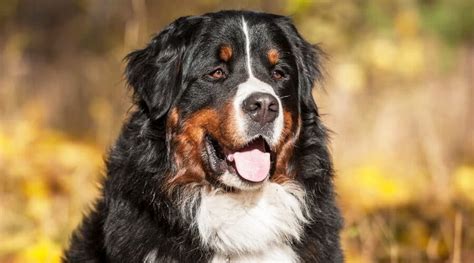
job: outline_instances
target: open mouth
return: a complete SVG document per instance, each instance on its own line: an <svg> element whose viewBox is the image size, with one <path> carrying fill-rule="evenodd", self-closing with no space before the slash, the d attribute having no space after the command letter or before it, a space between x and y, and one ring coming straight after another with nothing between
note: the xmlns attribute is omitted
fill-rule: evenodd
<svg viewBox="0 0 474 263"><path fill-rule="evenodd" d="M234 175L238 176L244 181L252 183L258 183L262 182L272 173L274 161L274 155L270 149L269 145L263 137L258 137L250 141L245 145L239 148L233 149L228 149L220 145L217 140L208 135L206 138L205 147L209 162L209 165L212 171L219 175L223 174L227 171Z"/></svg>

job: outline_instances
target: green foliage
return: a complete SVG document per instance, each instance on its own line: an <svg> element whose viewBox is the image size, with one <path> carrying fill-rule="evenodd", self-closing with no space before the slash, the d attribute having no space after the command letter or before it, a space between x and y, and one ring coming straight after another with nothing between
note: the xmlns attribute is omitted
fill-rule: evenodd
<svg viewBox="0 0 474 263"><path fill-rule="evenodd" d="M465 43L470 44L474 44L474 1L466 0L440 0L436 1L425 1L428 2L421 5L423 21L424 26L429 30L434 33L447 43L451 45L459 45Z"/></svg>

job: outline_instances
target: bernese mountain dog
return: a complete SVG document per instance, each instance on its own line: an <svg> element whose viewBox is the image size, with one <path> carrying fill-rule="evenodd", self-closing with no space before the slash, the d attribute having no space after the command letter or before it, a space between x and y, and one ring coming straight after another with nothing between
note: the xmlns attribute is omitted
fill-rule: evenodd
<svg viewBox="0 0 474 263"><path fill-rule="evenodd" d="M123 127L119 138L110 150L106 162L107 174L102 185L102 196L72 235L69 248L64 253L63 262L343 262L339 236L343 221L335 202L332 161L328 149L328 131L321 122L312 93L313 84L321 75L321 51L302 38L289 18L277 15L245 11L223 11L179 18L154 37L145 48L127 55L126 79L133 90L135 109Z"/></svg>

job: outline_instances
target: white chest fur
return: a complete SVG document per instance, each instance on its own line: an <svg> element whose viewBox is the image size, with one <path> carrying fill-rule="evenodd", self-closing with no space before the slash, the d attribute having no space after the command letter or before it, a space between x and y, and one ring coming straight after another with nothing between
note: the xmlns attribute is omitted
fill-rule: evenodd
<svg viewBox="0 0 474 263"><path fill-rule="evenodd" d="M298 262L298 258L292 249L287 245L282 246L275 246L268 250L259 252L242 255L226 256L218 254L211 260L211 263L247 263L251 262L266 263L273 263L277 262L288 263Z"/></svg>
<svg viewBox="0 0 474 263"><path fill-rule="evenodd" d="M248 191L236 193L210 192L202 192L201 204L196 218L196 222L202 242L214 249L217 253L212 262L224 262L230 259L231 262L247 262L251 261L266 262L273 262L277 261L292 262L298 261L296 255L287 243L292 240L299 240L304 224L307 220L305 209L304 192L298 185L288 183L282 185L268 182L260 189L252 192Z"/></svg>

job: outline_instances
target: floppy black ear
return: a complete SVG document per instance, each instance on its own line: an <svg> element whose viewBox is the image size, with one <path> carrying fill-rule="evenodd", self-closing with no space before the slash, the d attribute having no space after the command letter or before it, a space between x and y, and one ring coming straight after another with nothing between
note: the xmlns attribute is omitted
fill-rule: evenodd
<svg viewBox="0 0 474 263"><path fill-rule="evenodd" d="M298 58L299 62L297 63L302 66L298 66L300 82L300 99L302 108L301 109L303 113L313 112L318 116L318 110L312 93L315 82L322 81L322 71L321 59L323 55L322 50L318 46L309 44L309 43L302 39L301 48L301 58Z"/></svg>
<svg viewBox="0 0 474 263"><path fill-rule="evenodd" d="M321 192L321 188L331 190L332 165L330 154L327 147L327 130L319 119L318 110L312 94L313 84L317 81L322 80L321 58L323 57L323 52L316 46L311 45L300 36L290 19L286 18L282 18L281 27L290 38L290 42L297 61L298 72L300 109L302 120L302 128L300 144L298 149L300 168L301 166L300 179L308 182L311 189L316 189L319 196L324 196L327 194ZM322 186L314 188L314 180L318 180L316 184L327 184L327 186Z"/></svg>
<svg viewBox="0 0 474 263"><path fill-rule="evenodd" d="M200 27L202 21L201 17L193 17L183 17L178 19L167 27L156 36L152 40L144 49L137 50L127 55L126 59L128 62L125 73L129 85L133 87L135 103L148 112L150 117L157 120L168 112L179 92L181 88L181 77L184 57Z"/></svg>
<svg viewBox="0 0 474 263"><path fill-rule="evenodd" d="M300 109L303 115L304 116L310 114L309 118L315 118L318 114L317 107L312 95L312 91L315 81L318 81L322 79L321 60L323 53L321 49L315 45L312 45L302 38L293 24L290 19L286 17L282 17L279 24L281 29L289 36L289 40L295 55L298 69L299 91Z"/></svg>

